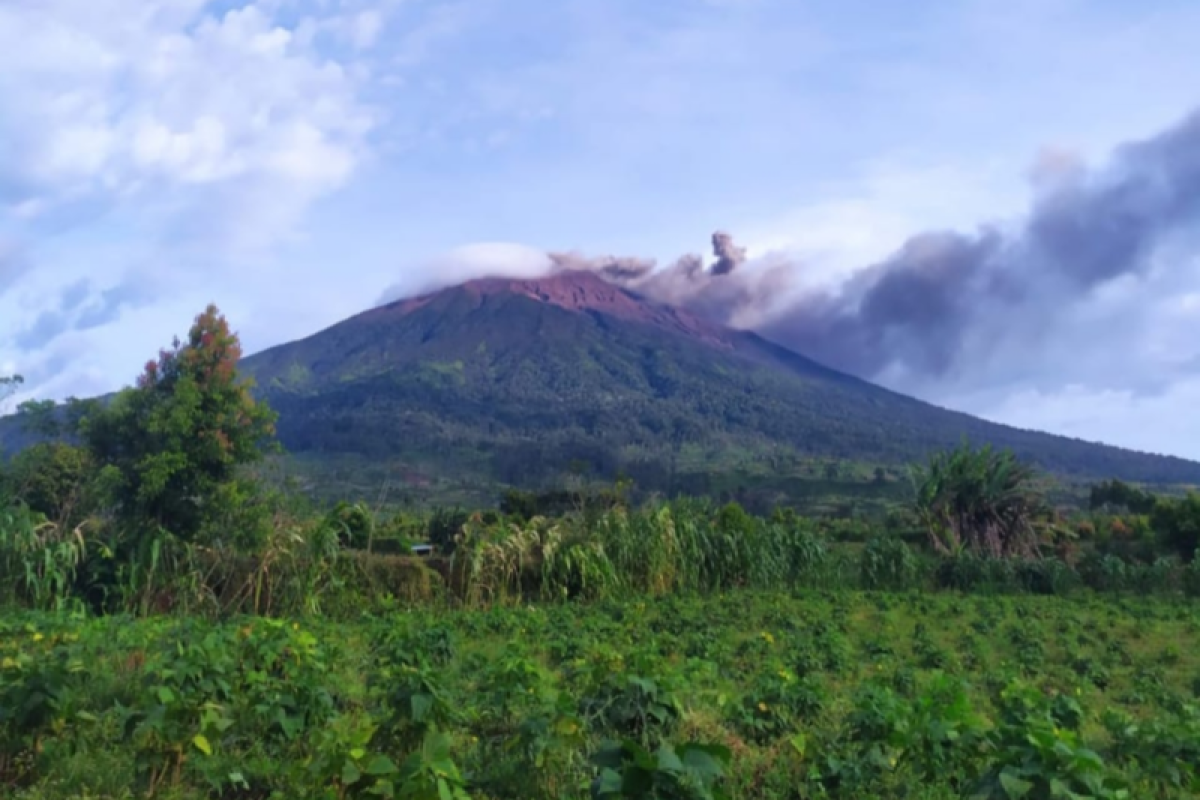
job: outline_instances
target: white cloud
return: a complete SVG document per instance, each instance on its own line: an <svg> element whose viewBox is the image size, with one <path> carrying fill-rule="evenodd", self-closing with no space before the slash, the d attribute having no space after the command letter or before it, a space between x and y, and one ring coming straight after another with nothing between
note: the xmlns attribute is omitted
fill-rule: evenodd
<svg viewBox="0 0 1200 800"><path fill-rule="evenodd" d="M476 278L493 276L514 277L535 277L546 274L551 264L548 255L540 249L521 244L504 242L483 242L457 247L444 254L413 266L395 283L384 291L377 302L382 304L406 297L420 295L440 288Z"/></svg>
<svg viewBox="0 0 1200 800"><path fill-rule="evenodd" d="M312 49L294 44L291 33L254 2L215 17L198 3L115 0L102 17L88 12L91 0L60 0L47 6L30 4L0 9L0 84L4 89L2 135L20 142L19 157L1 169L22 171L29 195L52 197L79 182L91 190L146 186L148 182L209 182L273 171L301 183L335 184L344 179L359 156L374 119L348 69ZM325 164L317 171L297 167L316 156ZM68 58L52 58L67 51L86 54Z"/></svg>
<svg viewBox="0 0 1200 800"><path fill-rule="evenodd" d="M248 287L267 286L254 272L272 273L271 257L280 245L295 241L310 205L345 184L368 156L377 113L364 99L370 74L348 56L339 59L294 36L285 4L263 1L227 8L200 0L27 0L0 5L0 175L0 234L7 228L13 243L24 243L25 276L15 291L0 293L0 358L28 363L29 393L55 393L94 383L110 362L128 369L130 332L137 316L164 343L213 295L227 296L231 279ZM64 332L30 352L15 352L13 340L55 302L59 292L83 276L92 279L98 292L134 282L156 289L154 314L132 314L82 335ZM76 250L45 235L54 229L85 240L121 238L120 259L105 259L102 248ZM367 47L385 23L381 13L368 8L349 17L356 46ZM341 23L341 10L311 9L316 20ZM18 269L6 258L4 271Z"/></svg>
<svg viewBox="0 0 1200 800"><path fill-rule="evenodd" d="M357 49L369 49L376 43L383 28L383 17L379 12L372 10L365 10L354 15L351 22L351 41Z"/></svg>
<svg viewBox="0 0 1200 800"><path fill-rule="evenodd" d="M232 176L239 171L238 162L228 159L224 124L212 116L203 116L194 121L193 129L186 132L175 132L156 120L150 120L135 127L132 140L132 156L135 167L162 172L184 182L208 182Z"/></svg>

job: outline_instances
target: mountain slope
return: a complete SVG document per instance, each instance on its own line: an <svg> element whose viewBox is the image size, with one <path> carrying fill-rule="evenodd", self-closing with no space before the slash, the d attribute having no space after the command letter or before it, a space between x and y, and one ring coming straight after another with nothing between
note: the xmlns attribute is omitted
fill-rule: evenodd
<svg viewBox="0 0 1200 800"><path fill-rule="evenodd" d="M567 272L536 280L486 279L372 309L302 340L273 348L245 359L243 366L280 414L280 439L294 452L352 453L373 458L420 457L450 471L468 464L508 483L545 480L578 459L607 474L624 467L651 484L663 482L681 452L716 457L723 453L778 452L889 463L904 463L967 438L1013 449L1020 456L1061 474L1166 483L1200 482L1200 464L1001 426L917 401L825 367L750 333L725 329L683 311L651 302L587 272Z"/></svg>

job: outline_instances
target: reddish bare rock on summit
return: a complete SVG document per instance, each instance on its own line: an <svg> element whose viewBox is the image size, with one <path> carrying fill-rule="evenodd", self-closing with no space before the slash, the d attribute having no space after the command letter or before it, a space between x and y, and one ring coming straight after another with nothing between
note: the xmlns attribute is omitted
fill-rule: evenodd
<svg viewBox="0 0 1200 800"><path fill-rule="evenodd" d="M710 345L726 349L732 348L728 330L684 310L653 301L625 288L610 283L594 272L583 270L568 270L537 278L515 278L493 277L482 278L413 298L403 299L372 310L367 315L411 314L435 302L447 293L460 293L476 299L480 308L490 298L501 296L519 296L574 312L596 312L618 319L651 326L696 338Z"/></svg>

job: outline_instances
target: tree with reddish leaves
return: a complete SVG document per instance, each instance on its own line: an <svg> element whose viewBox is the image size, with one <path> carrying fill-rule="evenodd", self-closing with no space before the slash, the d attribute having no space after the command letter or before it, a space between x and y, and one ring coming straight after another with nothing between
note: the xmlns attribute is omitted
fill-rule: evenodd
<svg viewBox="0 0 1200 800"><path fill-rule="evenodd" d="M165 530L185 540L251 545L260 533L248 530L217 530L218 523L229 523L231 507L252 502L256 489L240 468L258 460L274 445L275 413L251 395L252 381L239 379L237 364L241 356L240 342L216 307L211 305L194 320L186 342L177 340L146 365L135 386L122 391L108 408L92 415L84 425L84 437L97 463L102 465L115 515L126 527L137 531Z"/></svg>

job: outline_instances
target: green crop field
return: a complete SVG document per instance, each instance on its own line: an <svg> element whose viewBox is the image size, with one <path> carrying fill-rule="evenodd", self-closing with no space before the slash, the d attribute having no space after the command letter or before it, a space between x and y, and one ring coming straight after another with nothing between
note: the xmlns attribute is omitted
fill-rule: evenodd
<svg viewBox="0 0 1200 800"><path fill-rule="evenodd" d="M347 798L352 797L471 798L958 798L1185 798L1200 792L1200 604L1180 598L1131 598L1078 593L1068 598L922 592L733 592L720 594L458 609L437 605L364 614L358 619L86 618L11 611L0 625L0 771L13 798Z"/></svg>

